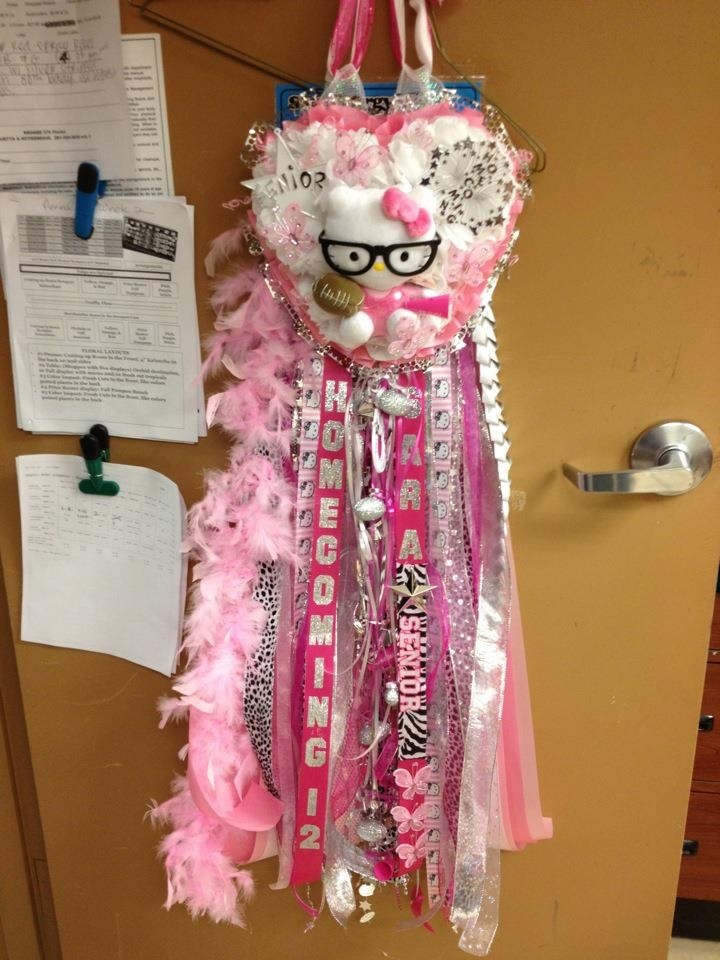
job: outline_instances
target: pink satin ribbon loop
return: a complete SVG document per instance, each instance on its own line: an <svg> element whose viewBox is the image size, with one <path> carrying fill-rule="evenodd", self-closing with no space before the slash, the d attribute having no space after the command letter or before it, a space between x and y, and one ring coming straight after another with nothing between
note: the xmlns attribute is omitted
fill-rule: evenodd
<svg viewBox="0 0 720 960"><path fill-rule="evenodd" d="M348 62L359 71L368 49L374 16L374 0L340 0L337 16L329 48L327 66L328 76L333 77Z"/></svg>

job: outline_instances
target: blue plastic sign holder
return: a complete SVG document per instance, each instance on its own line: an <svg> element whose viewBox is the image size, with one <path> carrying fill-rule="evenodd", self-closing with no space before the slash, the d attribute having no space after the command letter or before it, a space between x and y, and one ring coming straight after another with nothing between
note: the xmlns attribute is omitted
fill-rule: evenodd
<svg viewBox="0 0 720 960"><path fill-rule="evenodd" d="M276 121L278 125L285 121L294 119L304 102L301 96L308 89L289 83L278 83L275 88L276 106ZM387 82L365 83L366 96L370 113L387 113L388 100L395 94L396 84ZM478 103L481 99L479 91L476 87L464 81L444 83L446 87L455 91L467 101ZM322 86L311 88L320 94ZM483 83L478 79L478 87Z"/></svg>

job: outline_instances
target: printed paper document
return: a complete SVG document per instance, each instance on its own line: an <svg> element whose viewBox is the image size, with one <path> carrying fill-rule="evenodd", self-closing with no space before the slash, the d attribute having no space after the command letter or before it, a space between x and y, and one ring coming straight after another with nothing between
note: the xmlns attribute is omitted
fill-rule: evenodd
<svg viewBox="0 0 720 960"><path fill-rule="evenodd" d="M122 37L122 56L125 88L130 111L134 171L129 177L107 181L106 196L174 196L174 189L163 72L160 34L131 34ZM24 190L37 193L74 193L77 169L72 171L72 179L68 181L3 184L0 177L0 190ZM34 153L27 153L27 170L33 171Z"/></svg>
<svg viewBox="0 0 720 960"><path fill-rule="evenodd" d="M118 3L109 0L16 0L0 4L0 182L15 183L75 180L78 164L86 160L97 164L105 177L110 179L133 175L133 156L130 117L123 75Z"/></svg>
<svg viewBox="0 0 720 960"><path fill-rule="evenodd" d="M160 34L140 34L122 36L122 52L125 87L130 110L134 162L134 171L130 177L108 181L106 194L122 196L174 196L174 190L163 71Z"/></svg>
<svg viewBox="0 0 720 960"><path fill-rule="evenodd" d="M0 195L0 216L5 288L8 308L18 426L34 432L83 433L92 422L104 422L111 434L136 438L196 442L200 417L198 379L200 353L195 299L192 212L184 203L168 199L103 199L98 203L93 234L89 240L78 239L73 231L74 198L8 193Z"/></svg>
<svg viewBox="0 0 720 960"><path fill-rule="evenodd" d="M170 676L174 667L181 628L185 591L185 567L181 552L185 510L177 486L165 476L146 468L110 463L104 465L104 476L119 483L120 491L116 497L92 496L78 491L78 481L87 475L82 457L47 455L19 456L16 461L21 510L23 577L21 637L24 641L112 654Z"/></svg>

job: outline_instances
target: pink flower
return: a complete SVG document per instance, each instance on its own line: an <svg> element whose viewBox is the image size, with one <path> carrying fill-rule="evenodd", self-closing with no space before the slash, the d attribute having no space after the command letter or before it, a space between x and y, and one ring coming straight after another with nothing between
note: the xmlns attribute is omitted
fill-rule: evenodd
<svg viewBox="0 0 720 960"><path fill-rule="evenodd" d="M399 844L396 848L396 852L398 856L403 862L406 869L411 869L422 861L426 854L426 834L422 833L416 840L414 844L408 843Z"/></svg>
<svg viewBox="0 0 720 960"><path fill-rule="evenodd" d="M312 235L306 231L306 218L297 202L292 202L283 210L274 209L263 211L258 222L259 231L273 248L282 262L289 265L302 263L315 248L316 242Z"/></svg>
<svg viewBox="0 0 720 960"><path fill-rule="evenodd" d="M389 321L389 333L393 338L388 345L388 353L394 358L410 359L419 351L427 347L433 339L435 331L432 325L427 324L423 325L419 316L411 311L403 311L398 319Z"/></svg>
<svg viewBox="0 0 720 960"><path fill-rule="evenodd" d="M448 281L452 284L466 284L472 286L479 286L485 282L490 274L497 251L497 243L487 240L474 245L469 251L463 251L456 247L451 247L447 275Z"/></svg>
<svg viewBox="0 0 720 960"><path fill-rule="evenodd" d="M317 133L313 135L305 155L302 159L302 166L307 169L321 163L321 140L320 135Z"/></svg>
<svg viewBox="0 0 720 960"><path fill-rule="evenodd" d="M326 103L321 100L314 104L296 123L301 124L309 124L316 121L341 129L357 130L375 126L379 120L383 119L382 115L368 117L367 112L354 107Z"/></svg>
<svg viewBox="0 0 720 960"><path fill-rule="evenodd" d="M333 172L336 177L340 178L349 185L367 186L372 172L382 159L382 150L373 142L367 143L367 138L362 136L355 138L346 132L340 132L337 137L336 146L337 157L333 165Z"/></svg>
<svg viewBox="0 0 720 960"><path fill-rule="evenodd" d="M377 118L380 122L375 126L374 132L378 141L382 146L387 148L399 132L402 131L406 123L406 116L403 114L394 114L386 115L378 114Z"/></svg>
<svg viewBox="0 0 720 960"><path fill-rule="evenodd" d="M434 145L434 141L432 133L425 122L420 120L413 120L403 129L398 138L423 150L429 153L432 149Z"/></svg>

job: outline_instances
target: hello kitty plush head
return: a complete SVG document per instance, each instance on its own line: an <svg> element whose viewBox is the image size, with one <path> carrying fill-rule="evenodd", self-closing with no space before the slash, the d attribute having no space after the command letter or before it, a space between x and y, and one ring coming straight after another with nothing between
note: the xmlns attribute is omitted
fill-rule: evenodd
<svg viewBox="0 0 720 960"><path fill-rule="evenodd" d="M404 283L415 280L429 269L435 259L440 243L434 220L435 199L431 191L423 187L408 191L395 186L387 188L356 188L340 185L329 190L326 197L326 215L324 229L319 239L325 261L334 272L374 291L385 292Z"/></svg>

